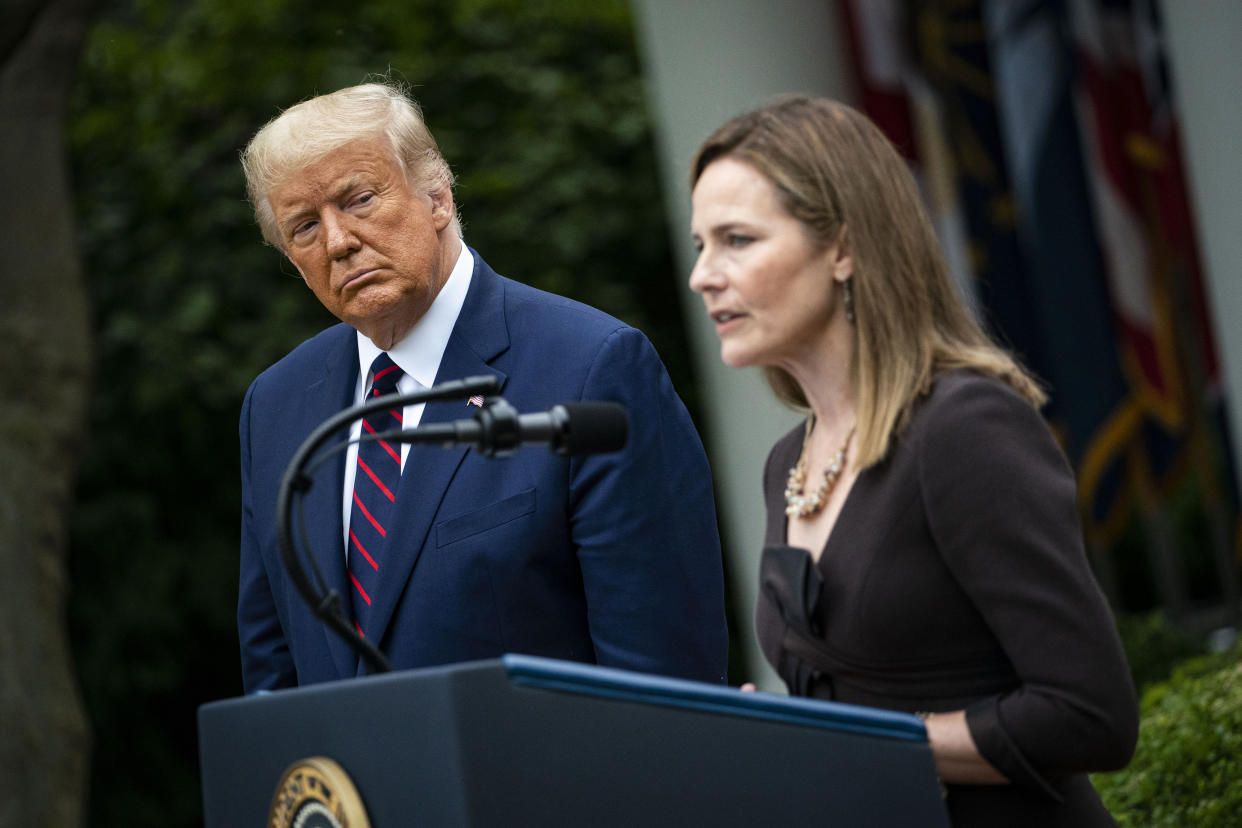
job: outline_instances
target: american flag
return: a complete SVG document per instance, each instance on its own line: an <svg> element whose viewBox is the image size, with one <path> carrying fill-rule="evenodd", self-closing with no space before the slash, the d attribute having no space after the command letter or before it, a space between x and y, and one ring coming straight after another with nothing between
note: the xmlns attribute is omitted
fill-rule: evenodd
<svg viewBox="0 0 1242 828"><path fill-rule="evenodd" d="M467 406L472 404L477 406L482 407L484 399L482 395L472 395L467 402Z"/></svg>

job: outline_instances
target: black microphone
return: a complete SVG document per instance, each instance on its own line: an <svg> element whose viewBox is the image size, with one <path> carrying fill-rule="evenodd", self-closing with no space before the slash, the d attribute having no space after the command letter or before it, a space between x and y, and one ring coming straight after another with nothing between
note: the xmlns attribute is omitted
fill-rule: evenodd
<svg viewBox="0 0 1242 828"><path fill-rule="evenodd" d="M476 446L487 457L507 457L521 444L546 443L552 452L564 455L577 455L612 452L624 448L628 437L628 419L624 408L619 403L598 401L568 402L539 413L520 414L502 397L490 397L472 419L421 425L411 430L394 430L374 437L392 442L457 444L468 443Z"/></svg>

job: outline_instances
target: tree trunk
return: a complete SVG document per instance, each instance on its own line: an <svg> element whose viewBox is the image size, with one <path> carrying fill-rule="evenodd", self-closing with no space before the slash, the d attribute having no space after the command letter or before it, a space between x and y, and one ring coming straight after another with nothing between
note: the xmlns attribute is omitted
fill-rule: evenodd
<svg viewBox="0 0 1242 828"><path fill-rule="evenodd" d="M5 0L0 9L0 255L0 826L78 826L84 823L90 738L69 654L65 621L67 525L76 460L84 431L90 355L86 299L77 256L65 142L65 112L89 14L90 0Z"/></svg>

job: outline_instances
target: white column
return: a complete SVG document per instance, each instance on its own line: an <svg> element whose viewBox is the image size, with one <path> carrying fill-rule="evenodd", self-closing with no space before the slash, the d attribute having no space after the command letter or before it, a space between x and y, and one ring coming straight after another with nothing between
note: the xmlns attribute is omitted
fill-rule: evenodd
<svg viewBox="0 0 1242 828"><path fill-rule="evenodd" d="M1212 320L1219 356L1233 442L1235 469L1242 470L1242 216L1242 59L1238 58L1237 41L1242 32L1242 4L1235 0L1161 0L1160 7L1167 36L1169 67L1181 125L1181 135Z"/></svg>
<svg viewBox="0 0 1242 828"><path fill-rule="evenodd" d="M829 0L633 0L656 127L665 194L676 256L681 268L684 310L696 368L706 403L705 441L715 476L723 539L730 561L732 594L740 600L733 637L742 645L746 675L764 690L781 691L784 686L764 661L755 641L753 619L765 518L761 482L763 463L772 444L799 420L795 414L776 403L756 370L729 370L720 362L718 341L700 300L685 285L694 257L689 234L689 163L702 140L727 119L784 91L849 99L851 83L836 5Z"/></svg>

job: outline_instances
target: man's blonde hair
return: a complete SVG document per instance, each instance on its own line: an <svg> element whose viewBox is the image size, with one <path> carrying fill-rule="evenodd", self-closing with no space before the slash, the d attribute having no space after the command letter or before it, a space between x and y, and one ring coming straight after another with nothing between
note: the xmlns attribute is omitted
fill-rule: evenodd
<svg viewBox="0 0 1242 828"><path fill-rule="evenodd" d="M300 171L335 150L355 140L380 140L385 142L409 184L425 194L452 189L453 175L424 121L420 106L402 89L388 83L369 83L314 97L290 107L259 130L242 152L241 161L246 177L248 194L265 241L281 249L284 245L267 197L272 190L295 177ZM453 222L455 231L460 232L455 210Z"/></svg>

